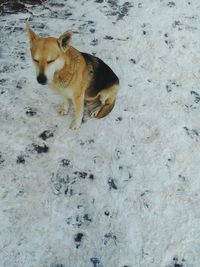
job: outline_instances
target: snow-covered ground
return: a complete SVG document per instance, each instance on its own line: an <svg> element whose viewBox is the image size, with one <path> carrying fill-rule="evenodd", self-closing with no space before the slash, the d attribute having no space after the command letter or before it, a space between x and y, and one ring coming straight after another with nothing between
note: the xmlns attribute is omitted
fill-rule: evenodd
<svg viewBox="0 0 200 267"><path fill-rule="evenodd" d="M0 177L0 267L200 267L200 262L200 12L200 0L135 0L128 2L124 0L90 0L46 1L35 1L20 1L16 6L12 0L0 5L0 35ZM79 50L95 54L111 66L120 78L121 87L115 108L108 117L101 120L90 119L86 114L81 129L74 131L68 129L73 115L72 109L68 116L60 117L57 112L63 100L49 89L37 83L30 56L28 39L24 24L26 19L38 34L58 36L68 29L74 30L73 45Z"/></svg>

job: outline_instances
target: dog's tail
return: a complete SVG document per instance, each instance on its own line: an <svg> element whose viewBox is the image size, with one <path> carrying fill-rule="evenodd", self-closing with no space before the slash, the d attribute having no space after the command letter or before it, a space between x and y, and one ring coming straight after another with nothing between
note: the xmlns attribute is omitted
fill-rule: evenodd
<svg viewBox="0 0 200 267"><path fill-rule="evenodd" d="M114 107L115 103L115 101L112 101L114 102L108 104L104 104L101 108L96 117L98 119L100 119L104 117L110 113Z"/></svg>

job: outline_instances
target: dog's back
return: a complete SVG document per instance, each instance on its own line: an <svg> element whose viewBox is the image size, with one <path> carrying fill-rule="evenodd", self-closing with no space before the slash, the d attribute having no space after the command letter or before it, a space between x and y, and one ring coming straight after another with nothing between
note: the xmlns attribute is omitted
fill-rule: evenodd
<svg viewBox="0 0 200 267"><path fill-rule="evenodd" d="M119 84L119 80L117 76L109 66L99 58L89 54L81 52L81 53L85 60L88 67L89 72L90 76L90 81L88 85L88 87L86 91L86 100L92 100L96 101L100 100L99 104L96 108L90 115L99 119L104 117L105 116L109 113L110 113L114 106L117 92L118 92Z"/></svg>
<svg viewBox="0 0 200 267"><path fill-rule="evenodd" d="M81 53L85 60L88 65L92 75L91 81L87 90L87 94L92 97L97 95L101 90L111 87L111 86L116 84L117 85L119 84L119 80L118 78L111 68L104 62L99 58L89 54L81 52Z"/></svg>

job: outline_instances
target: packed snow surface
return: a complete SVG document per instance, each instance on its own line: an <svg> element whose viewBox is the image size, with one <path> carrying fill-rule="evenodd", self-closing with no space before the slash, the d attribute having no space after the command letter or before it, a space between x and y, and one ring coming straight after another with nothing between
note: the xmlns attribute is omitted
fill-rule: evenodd
<svg viewBox="0 0 200 267"><path fill-rule="evenodd" d="M0 10L0 138L0 267L200 267L200 0L135 0L131 1L119 0L87 0L35 1L1 1ZM81 129L75 131L68 129L73 116L72 106L69 115L60 117L58 111L63 99L48 88L37 83L35 72L31 59L28 37L24 25L26 20L38 34L58 36L68 29L74 30L73 44L78 50L96 55L105 61L120 78L120 89L115 107L109 115L102 120L90 119L86 111Z"/></svg>

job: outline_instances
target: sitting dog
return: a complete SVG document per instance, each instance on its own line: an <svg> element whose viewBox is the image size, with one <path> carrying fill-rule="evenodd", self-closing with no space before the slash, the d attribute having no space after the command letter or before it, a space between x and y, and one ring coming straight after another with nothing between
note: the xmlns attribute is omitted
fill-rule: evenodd
<svg viewBox="0 0 200 267"><path fill-rule="evenodd" d="M119 79L109 66L100 59L99 58L89 54L80 52L70 45L71 41L72 33L71 31L67 31L58 38L52 37L39 37L26 23L27 30L29 35L31 52L33 62L36 68L37 81L43 85L47 84L58 93L63 96L64 104L59 113L64 116L68 111L68 100L71 99L73 103L75 111L75 119L71 125L72 130L80 127L83 118L84 102L88 103L93 108L90 112L90 117L100 118L104 117L113 109L119 87Z"/></svg>

